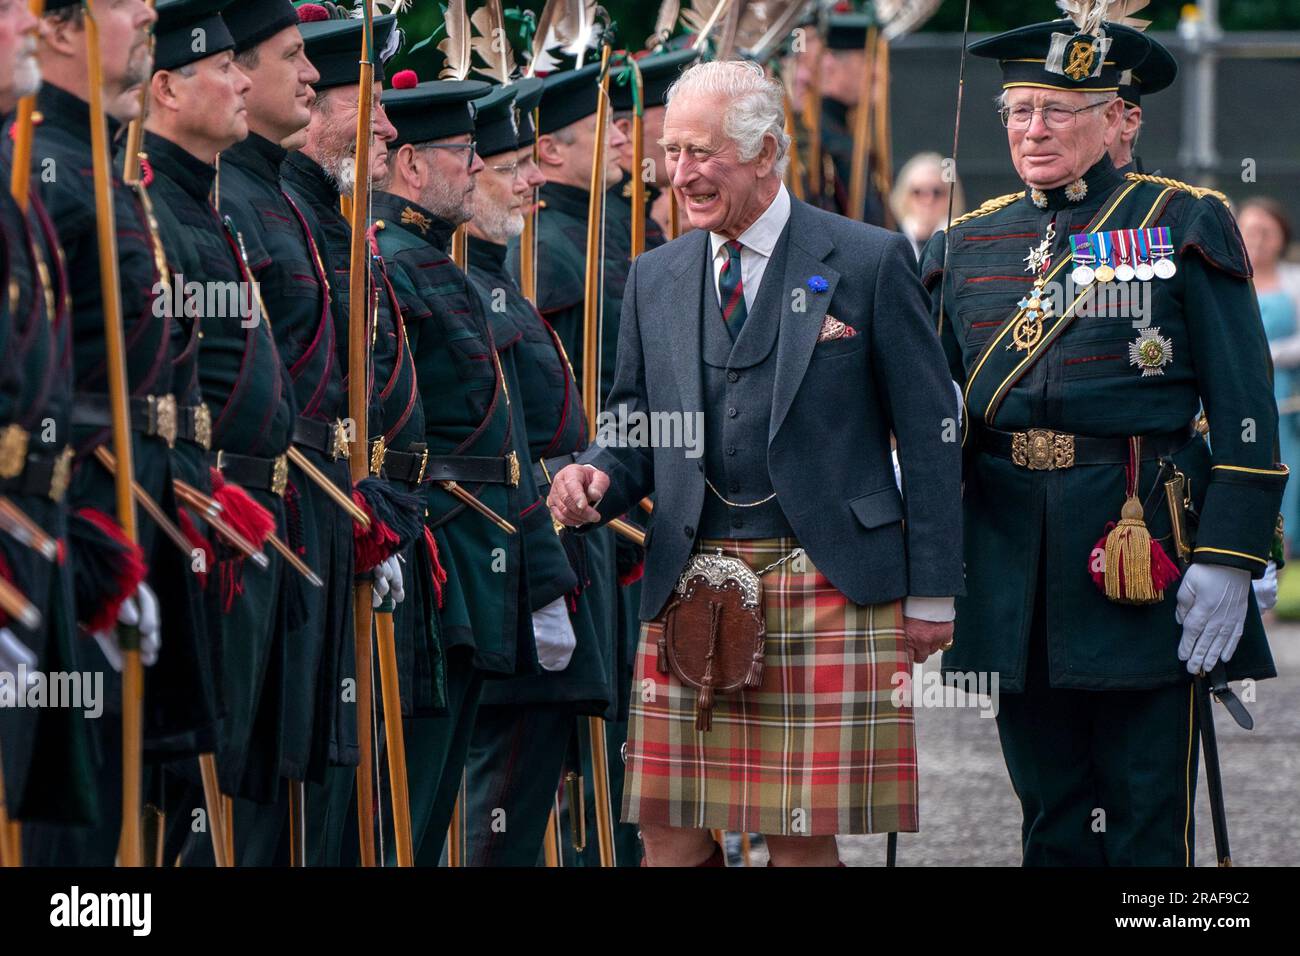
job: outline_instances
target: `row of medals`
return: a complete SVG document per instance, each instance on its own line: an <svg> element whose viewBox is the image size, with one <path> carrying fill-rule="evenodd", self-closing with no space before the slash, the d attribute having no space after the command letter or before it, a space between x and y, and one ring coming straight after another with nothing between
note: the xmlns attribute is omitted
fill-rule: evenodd
<svg viewBox="0 0 1300 956"><path fill-rule="evenodd" d="M1012 332L1012 341L1007 347L1023 351L1032 349L1042 337L1044 320L1053 314L1053 304L1044 290L1051 261L1051 245L1055 238L1054 220L1048 224L1042 243L1032 248L1025 258L1026 270L1035 274L1033 289L1017 303L1022 312ZM1170 279L1177 273L1176 264L1170 255L1157 253L1153 263L1144 259L1133 264L1124 259L1116 266L1112 266L1109 260L1094 268L1086 262L1076 266L1070 274L1075 286L1088 286L1095 282L1107 283L1112 281L1129 282L1134 280L1149 281L1153 278ZM1160 250L1172 252L1171 247L1163 246Z"/></svg>

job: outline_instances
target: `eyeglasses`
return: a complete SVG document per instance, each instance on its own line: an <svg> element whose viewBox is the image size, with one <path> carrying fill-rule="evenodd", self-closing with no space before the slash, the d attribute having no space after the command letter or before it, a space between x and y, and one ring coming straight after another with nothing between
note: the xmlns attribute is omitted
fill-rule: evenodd
<svg viewBox="0 0 1300 956"><path fill-rule="evenodd" d="M477 148L476 140L465 143L441 144L425 144L426 148L431 149L462 150L467 150L467 160L466 164L467 168L472 168Z"/></svg>
<svg viewBox="0 0 1300 956"><path fill-rule="evenodd" d="M937 187L926 188L920 187L912 187L909 191L911 196L917 197L942 198L945 194L947 190Z"/></svg>
<svg viewBox="0 0 1300 956"><path fill-rule="evenodd" d="M1032 108L1026 105L1002 108L998 112L1003 126L1010 129L1022 130L1029 128L1035 113L1042 113L1044 125L1052 129L1064 129L1072 127L1075 123L1077 114L1108 104L1111 99L1076 109L1055 105L1038 108Z"/></svg>
<svg viewBox="0 0 1300 956"><path fill-rule="evenodd" d="M490 168L495 172L514 176L518 174L519 163L517 161L499 165L494 165Z"/></svg>

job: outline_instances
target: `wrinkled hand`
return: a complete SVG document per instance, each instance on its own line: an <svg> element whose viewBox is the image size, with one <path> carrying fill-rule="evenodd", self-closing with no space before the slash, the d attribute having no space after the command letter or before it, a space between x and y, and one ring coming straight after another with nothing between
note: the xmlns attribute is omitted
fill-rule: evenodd
<svg viewBox="0 0 1300 956"><path fill-rule="evenodd" d="M914 618L904 617L905 641L915 663L922 663L933 654L941 650L952 641L954 630L954 621L935 622Z"/></svg>
<svg viewBox="0 0 1300 956"><path fill-rule="evenodd" d="M1278 597L1278 587L1277 566L1275 562L1270 560L1267 565L1266 571L1263 577L1252 581L1252 586L1260 612L1271 610L1276 605Z"/></svg>
<svg viewBox="0 0 1300 956"><path fill-rule="evenodd" d="M548 506L554 518L567 528L600 521L600 515L593 506L599 502L609 488L610 480L608 475L590 466L571 464L562 469L554 478L547 501Z"/></svg>
<svg viewBox="0 0 1300 956"><path fill-rule="evenodd" d="M1192 564L1185 574L1177 596L1176 621L1184 627L1178 651L1179 659L1185 661L1189 672L1193 674L1210 671L1220 660L1230 660L1242 635L1250 587L1249 571L1220 565Z"/></svg>
<svg viewBox="0 0 1300 956"><path fill-rule="evenodd" d="M372 608L379 608L385 598L391 596L393 603L398 605L404 601L404 579L398 555L392 555L374 569L374 580L372 586Z"/></svg>
<svg viewBox="0 0 1300 956"><path fill-rule="evenodd" d="M158 658L161 644L159 608L157 598L147 584L141 582L134 597L126 598L119 611L117 624L140 629L140 652L142 664L147 667L153 666ZM96 632L92 635L112 668L120 673L123 667L123 654L117 628L105 631Z"/></svg>
<svg viewBox="0 0 1300 956"><path fill-rule="evenodd" d="M28 679L29 683L35 678L34 669L37 664L37 657L25 644L18 640L15 634L9 628L0 628L0 673L15 675L15 680L21 665L28 669Z"/></svg>
<svg viewBox="0 0 1300 956"><path fill-rule="evenodd" d="M563 597L533 613L532 619L537 656L540 666L547 672L563 671L568 666L576 646L576 637Z"/></svg>

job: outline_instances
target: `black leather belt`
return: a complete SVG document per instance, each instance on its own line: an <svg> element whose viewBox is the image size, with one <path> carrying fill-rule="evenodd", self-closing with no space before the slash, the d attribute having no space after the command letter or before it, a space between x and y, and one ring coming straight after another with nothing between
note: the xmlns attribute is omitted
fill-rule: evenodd
<svg viewBox="0 0 1300 956"><path fill-rule="evenodd" d="M190 442L206 450L211 450L212 424L210 411L205 403L194 406L180 406L177 424L177 438Z"/></svg>
<svg viewBox="0 0 1300 956"><path fill-rule="evenodd" d="M349 451L345 429L342 421L338 420L327 422L300 416L295 420L292 437L293 444L316 451L334 460L348 457Z"/></svg>
<svg viewBox="0 0 1300 956"><path fill-rule="evenodd" d="M424 476L428 455L426 451L412 452L400 452L389 449L384 454L383 472L388 478L408 483L412 485L419 484Z"/></svg>
<svg viewBox="0 0 1300 956"><path fill-rule="evenodd" d="M1012 462L1030 470L1059 470L1083 465L1126 464L1129 458L1129 443L1127 438L1115 438L1083 436L1039 428L1010 432L985 427L979 429L977 439L980 450ZM1152 460L1171 454L1184 446L1196 434L1190 425L1185 428L1172 432L1141 436L1141 455L1143 460Z"/></svg>
<svg viewBox="0 0 1300 956"><path fill-rule="evenodd" d="M455 481L462 484L490 483L518 486L520 475L517 455L512 452L504 457L465 456L453 455L430 456L426 462L425 479L433 481Z"/></svg>
<svg viewBox="0 0 1300 956"><path fill-rule="evenodd" d="M9 474L0 479L0 493L18 496L47 497L54 502L61 502L69 483L74 452L69 445L59 453L53 455L41 452L29 452L19 464L21 470L16 474Z"/></svg>
<svg viewBox="0 0 1300 956"><path fill-rule="evenodd" d="M540 459L533 465L536 484L541 489L545 489L551 484L556 474L563 468L576 462L579 453L573 452L551 458Z"/></svg>
<svg viewBox="0 0 1300 956"><path fill-rule="evenodd" d="M178 434L178 407L172 394L156 396L130 397L129 419L132 430L165 440L172 447ZM109 397L105 394L77 393L74 397L71 419L73 426L101 427L106 428L112 427L112 418Z"/></svg>
<svg viewBox="0 0 1300 956"><path fill-rule="evenodd" d="M229 453L224 451L217 451L217 467L227 479L243 487L267 491L278 496L283 496L287 483L288 471L287 458L284 454L273 458L263 458Z"/></svg>

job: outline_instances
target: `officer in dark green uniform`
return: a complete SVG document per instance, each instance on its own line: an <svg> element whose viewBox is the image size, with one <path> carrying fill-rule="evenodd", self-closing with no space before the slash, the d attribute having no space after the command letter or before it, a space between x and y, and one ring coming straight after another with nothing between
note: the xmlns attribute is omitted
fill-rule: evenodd
<svg viewBox="0 0 1300 956"><path fill-rule="evenodd" d="M632 176L646 175L646 216L645 249L655 248L668 240L664 231L651 215L651 209L669 185L667 167L659 141L662 137L666 93L680 73L699 59L699 51L684 49L643 57L637 61L643 85L641 97L643 106L642 126L643 148L642 169L634 169L633 128L635 109L634 92L629 68L621 71L610 86L610 99L614 114L614 123L623 135L624 145L619 151L619 163L623 173L622 181L611 188L607 199L606 233L610 256L625 245L630 255L630 232L632 209ZM653 164L647 172L644 165L647 160Z"/></svg>
<svg viewBox="0 0 1300 956"><path fill-rule="evenodd" d="M351 194L356 175L380 176L388 168L388 145L395 133L385 116L381 96L384 60L394 51L398 36L393 15L374 18L375 74L374 120L369 171L354 169L355 123L362 24L339 11L337 18L305 20L324 8L310 6L299 9L307 55L320 76L305 145L286 159L282 171L287 192L297 205L309 207L320 224L324 241L321 251L329 277L338 362L347 369L350 296L351 226L340 210L341 196ZM357 486L369 504L381 500L411 512L405 520L419 535L418 501L381 479L386 447L396 454L422 460L419 439L424 431L423 410L417 398L413 357L384 276L370 257L368 292L375 306L371 345L372 386L369 397L368 436L384 443L371 449L372 475ZM355 701L340 699L343 683L354 671L354 645L348 628L345 647L326 649L319 716L330 715L329 753L319 750L320 737L314 738L308 779L320 779L314 768L329 758L323 786L308 788L308 862L338 863L352 860L356 851L355 812L350 811L357 754ZM356 572L398 574L395 598L403 595L401 572L391 549L376 555L375 521L370 535L358 539L354 554ZM412 596L423 602L423 588L433 584L412 577ZM408 532L395 547L399 551L412 545Z"/></svg>
<svg viewBox="0 0 1300 956"><path fill-rule="evenodd" d="M1140 134L1144 115L1141 100L1142 95L1156 93L1172 85L1177 75L1177 63L1167 49L1154 38L1148 35L1149 49L1145 58L1137 67L1121 72L1118 94L1125 107L1123 124L1114 144L1109 149L1111 158L1120 173L1144 172L1140 158L1135 155L1134 148Z"/></svg>
<svg viewBox="0 0 1300 956"><path fill-rule="evenodd" d="M0 495L68 549L66 484L71 461L69 417L71 407L70 302L66 276L53 227L38 197L30 196L26 217L6 189L0 189L0 220L7 268L0 308ZM81 824L93 823L97 803L85 711L74 708L28 708L0 707L0 751L3 755L4 801L10 819ZM0 670L16 675L20 664L44 673L72 670L79 638L75 624L71 561L38 552L6 534L0 537L1 574L23 592L43 616L40 625L31 630L14 621L0 620ZM20 97L36 90L17 88L19 44L25 40L24 26L36 22L23 8L5 14L11 47L0 52L0 59L12 68L0 77L0 113L10 114ZM0 162L0 182L9 182L12 165L9 135Z"/></svg>
<svg viewBox="0 0 1300 956"><path fill-rule="evenodd" d="M46 4L38 50L45 82L36 105L43 119L35 131L32 182L51 217L71 275L77 276L77 293L72 302L71 347L75 386L71 437L76 456L70 491L73 507L111 515L116 511L112 478L90 453L110 440L103 313L100 288L83 12L78 4L54 0ZM156 305L162 283L147 217L137 197L114 176L113 190L136 479L174 522L178 520L169 450L177 436L177 407L173 392L174 322ZM140 545L150 564L149 587L157 594L164 646L145 686L145 758L173 759L213 749L218 718L205 647L194 638L190 552L180 553L143 514L138 526ZM27 862L110 865L116 856L120 822L120 684L95 642L80 641L75 670L105 672L105 716L94 722L101 798L100 826L86 830L33 827L27 837ZM132 0L99 11L105 106L111 135L139 112L139 89L150 77L149 28L157 17L145 3Z"/></svg>
<svg viewBox="0 0 1300 956"><path fill-rule="evenodd" d="M1270 383L1269 351L1250 284L1250 266L1235 223L1217 194L1172 181L1118 173L1105 150L1123 122L1118 73L1142 62L1150 46L1143 34L1106 23L1100 36L1085 35L1070 19L1027 26L971 45L971 53L1000 59L1004 78L1002 118L1024 191L993 199L954 223L948 238L934 237L921 261L943 343L966 402L965 541L966 597L958 599L955 645L943 655L945 673L991 672L1000 679L999 730L1008 770L1022 804L1025 864L1191 865L1197 734L1190 674L1225 663L1228 678L1265 678L1275 673L1249 581L1264 573L1287 471L1273 458L1277 416ZM1214 439L1212 452L1189 424L1203 403ZM1186 495L1166 489L1170 479L1185 481ZM1180 556L1191 561L1178 580Z"/></svg>
<svg viewBox="0 0 1300 956"><path fill-rule="evenodd" d="M273 517L277 534L285 529L283 495L287 480L286 452L294 415L292 387L242 252L241 239L229 217L223 219L208 201L216 178L216 155L248 135L241 108L252 83L233 63L234 42L219 12L228 0L175 0L160 4L150 110L144 144L152 177L148 193L174 286L182 287L187 305L174 319L186 331L202 401L211 412L211 445L222 480L235 483ZM273 551L265 570L228 558L215 568L220 594L219 616L208 625L220 638L220 686L224 717L216 757L222 793L264 803L275 800L280 772L279 735L281 667L290 597L302 583ZM207 485L209 459L200 454L177 460L178 472L190 484ZM198 53L192 40L197 30L206 38ZM189 794L196 806L202 793Z"/></svg>
<svg viewBox="0 0 1300 956"><path fill-rule="evenodd" d="M468 223L470 275L489 318L510 391L515 432L523 438L521 452L531 461L539 498L521 511L520 526L525 537L530 609L543 674L489 683L484 689L466 770L468 800L465 809L468 865L536 865L577 717L590 715L614 718L617 625L612 535L559 535L543 502L550 476L586 446L586 420L577 386L557 336L522 295L506 268L507 241L520 235L527 196L544 182L532 159L532 111L541 93L542 81L527 78L474 101L477 148L487 167L477 175L472 220Z"/></svg>
<svg viewBox="0 0 1300 956"><path fill-rule="evenodd" d="M458 793L484 679L536 672L537 661L528 609L528 584L522 530L529 520L520 505L539 500L530 474L521 469L511 408L514 400L501 371L491 328L473 287L448 256L453 231L469 217L474 178L484 167L474 152L472 100L488 91L488 85L472 81L422 83L410 72L395 77L395 89L384 98L396 132L388 170L374 196L377 246L400 303L424 401L428 458L425 487L426 522L434 534L446 574L440 625L446 657L448 715L409 720L406 729L412 817L417 863L436 865ZM443 484L452 480L518 530L511 534L451 495ZM556 597L572 588L572 578L559 584Z"/></svg>
<svg viewBox="0 0 1300 956"><path fill-rule="evenodd" d="M537 308L558 336L568 356L577 382L582 383L587 227L598 94L599 65L548 75L539 105L538 148L541 170L547 181L538 192L542 206L537 215ZM615 718L606 722L612 806L618 807L622 783L621 749L626 737L626 719L632 675L632 660L639 631L638 614L641 549L624 539L616 540L619 603L616 688L620 692ZM630 264L630 218L623 219L628 237L619 239L624 230L611 228L607 217L607 242L603 249L603 331L600 337L598 387L602 401L612 384L623 293ZM569 863L597 865L594 777L588 765L580 771L589 790L585 801L588 815L587 849L569 858ZM635 827L615 823L618 864L636 865L640 852ZM611 185L622 180L617 158L626 137L613 125L606 148L606 179ZM587 721L578 721L577 744L570 751L588 762ZM511 243L511 273L519 277L518 242Z"/></svg>
<svg viewBox="0 0 1300 956"><path fill-rule="evenodd" d="M280 183L280 169L288 150L301 146L310 117L311 86L320 76L307 58L296 11L289 0L237 0L222 11L234 41L235 63L254 84L245 96L249 137L222 152L216 193L222 214L235 224L291 386L298 414L293 424L293 444L338 490L351 494L345 430L346 400L326 270L321 252L324 241L317 218L305 204L293 202ZM352 520L316 483L291 467L283 498L286 517L285 540L325 584L323 588L295 587L291 606L277 666L281 711L278 717L279 776L298 787L307 777L317 703L324 690L318 682L325 650L350 646L352 622ZM287 817L287 788L280 787L274 808L236 800L235 828L238 857L241 863L267 865L275 860ZM324 771L323 761L316 767L319 783Z"/></svg>
<svg viewBox="0 0 1300 956"><path fill-rule="evenodd" d="M822 53L820 131L822 167L820 173L820 191L809 194L809 201L823 209L849 215L854 138L852 113L858 105L861 77L865 71L878 69L877 64L866 56L865 47L869 28L874 24L874 16L868 13L831 14L826 20ZM867 180L862 221L875 225L885 225L887 215L877 176L880 157L872 151L867 158Z"/></svg>

